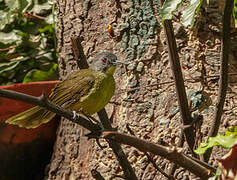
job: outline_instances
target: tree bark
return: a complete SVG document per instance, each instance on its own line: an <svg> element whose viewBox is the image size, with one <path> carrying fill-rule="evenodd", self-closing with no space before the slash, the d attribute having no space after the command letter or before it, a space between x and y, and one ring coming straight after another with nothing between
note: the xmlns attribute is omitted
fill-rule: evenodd
<svg viewBox="0 0 237 180"><path fill-rule="evenodd" d="M101 2L89 0L83 1L69 0L57 0L58 14L57 36L58 42L59 61L60 73L61 78L64 79L66 75L81 68L85 68L76 57L89 59L99 52L104 50L113 51L115 46L113 41L106 32L106 28L115 16L115 14L107 15L107 13L110 3L105 3L108 1ZM62 119L59 126L57 134L57 140L55 144L54 151L47 173L47 179L68 179L72 178L77 179L91 179L92 177L90 172L94 167L89 164L92 159L94 145L93 140L89 140L84 136L87 132L79 126L65 119ZM77 37L81 40L81 44L85 55L85 57L82 52L74 52L72 46L73 45L71 39ZM113 6L115 6L114 2L112 2ZM101 149L97 150L101 152Z"/></svg>

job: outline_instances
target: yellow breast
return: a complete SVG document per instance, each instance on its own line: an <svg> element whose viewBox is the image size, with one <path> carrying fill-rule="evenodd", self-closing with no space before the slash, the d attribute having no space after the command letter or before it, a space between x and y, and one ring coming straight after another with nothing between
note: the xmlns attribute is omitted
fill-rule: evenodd
<svg viewBox="0 0 237 180"><path fill-rule="evenodd" d="M114 94L115 88L115 83L114 79L112 75L108 75L103 73L99 73L97 72L95 76L96 76L95 81L93 88L91 88L89 93L85 96L80 98L80 102L76 103L78 104L71 107L70 108L70 109L75 110L81 110L85 113L91 115L99 111L104 108L106 104L108 104L111 98Z"/></svg>

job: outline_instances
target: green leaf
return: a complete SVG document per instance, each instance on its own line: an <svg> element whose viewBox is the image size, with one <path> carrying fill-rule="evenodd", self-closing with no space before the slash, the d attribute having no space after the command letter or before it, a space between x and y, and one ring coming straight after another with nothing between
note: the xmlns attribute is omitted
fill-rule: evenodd
<svg viewBox="0 0 237 180"><path fill-rule="evenodd" d="M1 50L0 57L0 78L0 84L7 84L13 82L22 82L26 74L26 72L32 69L39 70L38 74L41 80L48 75L49 80L53 75L57 77L57 72L51 73L52 70L49 70L52 65L52 63L57 61L56 49L55 30L54 25L55 21L53 16L54 0L37 0L39 1L31 0L0 0L0 30L2 30L0 34L0 46ZM37 15L43 18L37 18ZM29 15L24 14L26 11Z"/></svg>
<svg viewBox="0 0 237 180"><path fill-rule="evenodd" d="M195 150L194 151L195 153L200 154L204 154L207 149L210 148L207 143L200 143L199 147Z"/></svg>
<svg viewBox="0 0 237 180"><path fill-rule="evenodd" d="M18 0L19 4L18 8L18 12L23 13L24 13L29 4L30 3L26 0Z"/></svg>
<svg viewBox="0 0 237 180"><path fill-rule="evenodd" d="M39 22L29 22L31 23L28 22L23 28L22 26L23 31L29 34L38 35L39 33L39 28L41 27L41 23Z"/></svg>
<svg viewBox="0 0 237 180"><path fill-rule="evenodd" d="M51 67L49 71L44 71L36 69L33 69L26 74L24 78L23 83L39 81L56 80L57 78L58 71L57 70L58 65L54 63L52 67Z"/></svg>
<svg viewBox="0 0 237 180"><path fill-rule="evenodd" d="M160 11L160 13L162 17L162 23L165 21L163 20L172 19L173 13L183 1L184 0L165 0L165 2L164 2L162 7Z"/></svg>
<svg viewBox="0 0 237 180"><path fill-rule="evenodd" d="M236 137L237 139L237 126L232 126L228 127L226 132L225 133L226 136L228 136L232 135Z"/></svg>
<svg viewBox="0 0 237 180"><path fill-rule="evenodd" d="M38 81L42 81L47 80L47 72L35 69L33 69L27 73L24 78L23 83L33 82Z"/></svg>
<svg viewBox="0 0 237 180"><path fill-rule="evenodd" d="M31 5L32 1L30 0L5 0L6 5L10 8L10 12L11 11L17 10L19 12L17 13L21 13L25 12L26 8L27 10L27 7Z"/></svg>
<svg viewBox="0 0 237 180"><path fill-rule="evenodd" d="M237 28L237 0L234 0L233 14L235 24L235 28Z"/></svg>
<svg viewBox="0 0 237 180"><path fill-rule="evenodd" d="M15 62L1 63L0 64L0 74L4 72L9 71L15 68L20 62L18 61L13 61Z"/></svg>
<svg viewBox="0 0 237 180"><path fill-rule="evenodd" d="M55 22L54 16L55 15L51 14L45 18L45 22L48 24L53 25Z"/></svg>
<svg viewBox="0 0 237 180"><path fill-rule="evenodd" d="M13 22L16 15L9 11L8 12L2 11L0 11L0 30L3 30L7 24L9 24Z"/></svg>
<svg viewBox="0 0 237 180"><path fill-rule="evenodd" d="M222 148L230 148L234 146L237 142L237 138L234 135L226 136L219 134L215 137L210 137L208 141L208 143L201 143L199 147L195 150L193 151L198 154L202 154L205 153L206 150L214 146L218 146L217 145L224 147Z"/></svg>
<svg viewBox="0 0 237 180"><path fill-rule="evenodd" d="M45 4L35 4L35 6L33 8L34 13L39 14L43 14L48 11L51 11L52 7L53 6L48 3L43 3Z"/></svg>
<svg viewBox="0 0 237 180"><path fill-rule="evenodd" d="M14 10L18 8L19 4L17 0L5 0L6 5L11 9L9 10Z"/></svg>
<svg viewBox="0 0 237 180"><path fill-rule="evenodd" d="M186 27L190 25L192 26L190 27L193 27L195 18L195 15L199 13L200 8L203 2L203 0L190 0L190 3L188 7L183 11L182 16L182 24Z"/></svg>
<svg viewBox="0 0 237 180"><path fill-rule="evenodd" d="M14 30L8 33L0 32L0 43L6 44L10 44L12 43L21 41L21 36L18 35L18 32L20 31Z"/></svg>
<svg viewBox="0 0 237 180"><path fill-rule="evenodd" d="M53 33L54 29L53 30L53 25L48 25L44 26L44 27L39 29L40 34L41 33L44 33L48 31L48 32Z"/></svg>

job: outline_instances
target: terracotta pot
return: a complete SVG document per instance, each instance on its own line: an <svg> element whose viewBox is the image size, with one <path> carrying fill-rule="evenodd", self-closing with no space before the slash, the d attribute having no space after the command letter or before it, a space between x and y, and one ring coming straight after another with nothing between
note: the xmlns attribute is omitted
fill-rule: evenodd
<svg viewBox="0 0 237 180"><path fill-rule="evenodd" d="M30 104L5 98L0 97L0 163L0 179L6 179L10 180L17 179L35 179L40 177L39 173L43 171L45 166L49 161L51 156L52 150L53 145L55 140L58 121L53 120L46 124L44 124L37 128L33 129L27 129L18 127L18 126L6 124L5 120L12 116L17 114L30 108L34 106ZM44 82L35 82L22 84L18 84L6 86L0 86L0 88L16 91L35 96L39 96L43 93L49 95L52 89L60 81L48 81Z"/></svg>

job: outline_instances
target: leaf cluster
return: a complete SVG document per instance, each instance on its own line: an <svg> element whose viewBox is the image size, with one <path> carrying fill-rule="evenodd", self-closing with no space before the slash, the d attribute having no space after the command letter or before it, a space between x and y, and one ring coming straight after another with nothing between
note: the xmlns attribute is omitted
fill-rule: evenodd
<svg viewBox="0 0 237 180"><path fill-rule="evenodd" d="M4 85L22 82L27 82L45 80L52 80L58 78L57 67L56 41L55 30L54 5L52 1L40 0L18 0L14 1L10 0L2 0L0 3L0 71L0 85Z"/></svg>
<svg viewBox="0 0 237 180"><path fill-rule="evenodd" d="M195 23L195 16L199 14L200 8L204 2L204 0L190 0L188 1L188 5L182 12L182 23L185 27L189 26L193 27ZM166 21L164 20L168 20L172 19L174 11L179 7L185 3L187 1L181 0L165 0L165 1L160 11L160 13L162 17L162 22ZM237 0L234 0L233 16L235 20L235 26L237 26ZM207 0L207 4L209 4L209 0Z"/></svg>
<svg viewBox="0 0 237 180"><path fill-rule="evenodd" d="M231 151L225 155L225 156L217 160L219 161L218 166L216 173L217 174L213 177L209 179L213 180L216 179L219 177L224 175L226 177L229 175L225 173L232 171L232 173L231 174L237 178L236 170L237 150L237 126L231 126L229 127L228 127L225 133L225 135L221 134L216 135L218 136L213 137L209 137L208 142L206 143L201 143L199 147L195 150L194 149L195 153L199 154L203 154L209 149L215 146L220 146L223 148L227 149L231 149ZM233 179L235 178L233 177L232 177Z"/></svg>
<svg viewBox="0 0 237 180"><path fill-rule="evenodd" d="M224 148L232 148L236 143L237 145L237 126L230 126L229 128L228 126L226 133L225 131L225 135L219 134L217 136L213 137L209 137L209 139L207 143L201 143L199 147L195 150L194 151L198 154L203 154L207 151L206 150L214 146L220 146Z"/></svg>

